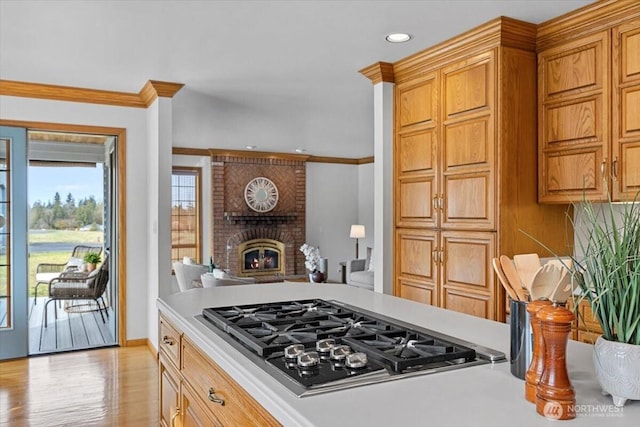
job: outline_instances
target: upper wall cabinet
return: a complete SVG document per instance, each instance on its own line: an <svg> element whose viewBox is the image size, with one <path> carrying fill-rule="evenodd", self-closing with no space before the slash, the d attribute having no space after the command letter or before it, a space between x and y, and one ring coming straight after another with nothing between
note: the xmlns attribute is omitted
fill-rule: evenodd
<svg viewBox="0 0 640 427"><path fill-rule="evenodd" d="M602 2L581 14L569 15L541 24L538 33L538 77L539 201L549 203L579 202L585 198L594 201L606 201L611 193L612 200L630 200L640 189L640 3L628 2Z"/></svg>

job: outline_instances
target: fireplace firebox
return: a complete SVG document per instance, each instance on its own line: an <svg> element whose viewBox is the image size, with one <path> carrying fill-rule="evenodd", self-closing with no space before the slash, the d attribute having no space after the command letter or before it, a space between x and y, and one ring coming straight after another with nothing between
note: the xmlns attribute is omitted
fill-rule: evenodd
<svg viewBox="0 0 640 427"><path fill-rule="evenodd" d="M285 270L285 245L277 240L267 239L254 239L242 243L238 246L239 264L240 270L239 275L244 276L255 276L284 274Z"/></svg>

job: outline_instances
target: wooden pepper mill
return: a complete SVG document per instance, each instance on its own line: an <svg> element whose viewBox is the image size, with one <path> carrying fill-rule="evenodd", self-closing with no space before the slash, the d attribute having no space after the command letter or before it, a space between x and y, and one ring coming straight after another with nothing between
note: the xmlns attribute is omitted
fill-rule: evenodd
<svg viewBox="0 0 640 427"><path fill-rule="evenodd" d="M530 320L533 338L533 346L531 362L525 376L525 399L533 403L536 403L536 388L542 375L544 367L545 348L541 328L541 321L537 318L538 313L542 308L550 306L552 303L548 300L537 300L530 302L527 306L527 311L530 316Z"/></svg>
<svg viewBox="0 0 640 427"><path fill-rule="evenodd" d="M541 323L541 329L544 342L544 362L543 372L536 388L536 411L545 417L560 420L575 419L575 392L569 380L566 363L566 351L568 336L571 329L571 324L575 317L571 311L555 304L543 308L538 311L537 316Z"/></svg>

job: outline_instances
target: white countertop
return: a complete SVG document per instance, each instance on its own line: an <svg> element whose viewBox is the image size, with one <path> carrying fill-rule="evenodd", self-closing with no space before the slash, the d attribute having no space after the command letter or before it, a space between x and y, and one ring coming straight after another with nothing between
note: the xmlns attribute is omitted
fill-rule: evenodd
<svg viewBox="0 0 640 427"><path fill-rule="evenodd" d="M553 421L538 415L534 405L524 399L524 382L511 374L509 362L484 365L370 385L299 398L193 317L207 307L316 298L333 299L502 351L509 358L509 329L507 325L339 284L276 283L199 289L194 289L157 300L159 309L197 345L278 420L285 426L453 426L514 426L519 427L560 425L599 426L640 426L640 401L628 401L624 408L616 410L610 397L602 396L594 372L591 345L570 341L567 350L567 361L570 378L576 392L577 418L569 421Z"/></svg>

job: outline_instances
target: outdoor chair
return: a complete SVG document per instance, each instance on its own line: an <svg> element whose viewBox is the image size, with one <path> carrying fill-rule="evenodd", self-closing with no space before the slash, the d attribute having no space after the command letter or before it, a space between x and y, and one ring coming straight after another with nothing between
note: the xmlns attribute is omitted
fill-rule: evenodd
<svg viewBox="0 0 640 427"><path fill-rule="evenodd" d="M49 299L45 304L45 311L44 315L45 323L45 327L47 327L47 308L49 303L56 300L76 301L79 300L91 300L95 301L104 323L106 323L105 314L108 319L108 311L103 296L106 290L109 279L109 257L107 256L100 268L96 269L89 274L80 272L63 272L58 277L51 280L49 284ZM57 307L54 303L55 316L57 319Z"/></svg>
<svg viewBox="0 0 640 427"><path fill-rule="evenodd" d="M41 284L49 284L53 279L58 278L61 273L66 272L77 272L84 263L84 256L88 253L93 253L102 254L102 247L82 245L76 245L73 250L70 259L65 263L60 264L46 263L41 263L36 266L36 282L34 294L34 304L37 304L38 288Z"/></svg>

